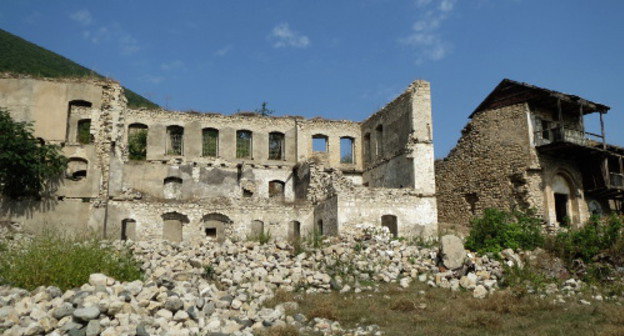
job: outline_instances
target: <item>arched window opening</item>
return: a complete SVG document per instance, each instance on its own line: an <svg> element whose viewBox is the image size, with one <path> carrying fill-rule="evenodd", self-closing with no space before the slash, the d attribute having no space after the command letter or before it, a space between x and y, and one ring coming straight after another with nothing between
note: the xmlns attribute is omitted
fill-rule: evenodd
<svg viewBox="0 0 624 336"><path fill-rule="evenodd" d="M382 125L378 125L375 130L375 155L380 158L383 154L383 142L384 138L383 131L383 127Z"/></svg>
<svg viewBox="0 0 624 336"><path fill-rule="evenodd" d="M339 161L343 164L353 164L354 162L354 138L350 137L341 137L340 140L340 149L341 161Z"/></svg>
<svg viewBox="0 0 624 336"><path fill-rule="evenodd" d="M138 123L134 123L128 126L128 152L130 160L145 160L147 155L147 148L148 126L143 124Z"/></svg>
<svg viewBox="0 0 624 336"><path fill-rule="evenodd" d="M252 140L253 136L251 131L243 130L239 130L236 134L236 158L251 159L252 157Z"/></svg>
<svg viewBox="0 0 624 336"><path fill-rule="evenodd" d="M285 193L285 183L281 181L277 180L274 180L269 182L269 197L272 198L283 198Z"/></svg>
<svg viewBox="0 0 624 336"><path fill-rule="evenodd" d="M163 239L165 239L174 242L181 242L183 238L183 225L189 223L189 219L186 215L175 212L170 212L162 215L163 223Z"/></svg>
<svg viewBox="0 0 624 336"><path fill-rule="evenodd" d="M278 132L270 132L269 135L269 160L284 160L285 156L285 134Z"/></svg>
<svg viewBox="0 0 624 336"><path fill-rule="evenodd" d="M184 148L184 144L183 140L184 136L184 127L172 125L167 127L166 150L166 155L172 155L179 156L183 155Z"/></svg>
<svg viewBox="0 0 624 336"><path fill-rule="evenodd" d="M202 219L203 226L204 232L207 238L212 239L220 239L224 235L225 225L231 223L229 217L219 213L210 213L212 214L205 215Z"/></svg>
<svg viewBox="0 0 624 336"><path fill-rule="evenodd" d="M254 220L251 224L251 228L250 231L251 237L258 237L264 234L264 224L262 221L258 220Z"/></svg>
<svg viewBox="0 0 624 336"><path fill-rule="evenodd" d="M312 146L313 152L327 152L328 150L328 137L325 135L321 134L317 134L312 136Z"/></svg>
<svg viewBox="0 0 624 336"><path fill-rule="evenodd" d="M381 218L381 223L382 227L385 227L389 229L389 231L395 239L398 235L398 228L397 217L393 215L383 215Z"/></svg>
<svg viewBox="0 0 624 336"><path fill-rule="evenodd" d="M163 183L164 187L163 190L165 199L180 199L182 194L182 187L183 181L180 177L171 176L164 179Z"/></svg>
<svg viewBox="0 0 624 336"><path fill-rule="evenodd" d="M590 200L589 202L588 200L588 208L591 215L598 216L602 216L604 215L604 211L602 206L599 201L594 200Z"/></svg>
<svg viewBox="0 0 624 336"><path fill-rule="evenodd" d="M78 181L84 179L87 175L88 165L88 161L83 158L70 158L68 161L66 173L66 177L71 180Z"/></svg>
<svg viewBox="0 0 624 336"><path fill-rule="evenodd" d="M365 163L370 164L371 162L371 137L370 133L366 133L363 138L363 143L364 159Z"/></svg>
<svg viewBox="0 0 624 336"><path fill-rule="evenodd" d="M94 138L92 134L91 133L91 119L82 119L78 121L77 126L76 141L81 144L88 144L92 143Z"/></svg>
<svg viewBox="0 0 624 336"><path fill-rule="evenodd" d="M290 238L296 240L301 238L301 223L298 221L291 221L290 223L289 234Z"/></svg>
<svg viewBox="0 0 624 336"><path fill-rule="evenodd" d="M123 219L121 225L121 234L120 239L125 241L126 240L130 239L131 240L136 240L136 221L133 219Z"/></svg>
<svg viewBox="0 0 624 336"><path fill-rule="evenodd" d="M219 130L212 128L206 128L202 130L202 156L207 157L217 157L219 148Z"/></svg>
<svg viewBox="0 0 624 336"><path fill-rule="evenodd" d="M477 203L479 200L477 193L468 193L464 195L464 199L465 199L469 206L470 211L472 215L476 215L477 205Z"/></svg>

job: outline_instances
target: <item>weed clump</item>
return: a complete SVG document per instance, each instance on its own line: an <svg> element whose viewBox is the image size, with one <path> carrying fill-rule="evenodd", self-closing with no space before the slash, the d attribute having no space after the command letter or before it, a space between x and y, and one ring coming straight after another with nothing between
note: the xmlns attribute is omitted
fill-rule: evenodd
<svg viewBox="0 0 624 336"><path fill-rule="evenodd" d="M272 240L272 235L270 231L271 230L265 230L263 227L262 230L258 232L258 233L254 235L248 236L248 240L250 241L254 241L259 243L262 245L266 244Z"/></svg>
<svg viewBox="0 0 624 336"><path fill-rule="evenodd" d="M21 242L0 253L0 281L6 284L31 290L39 286L55 286L64 290L80 286L88 281L90 273L103 273L120 281L133 281L142 278L142 272L139 264L128 251L118 251L94 239L78 239L65 237L55 233L48 232L35 237L31 240Z"/></svg>

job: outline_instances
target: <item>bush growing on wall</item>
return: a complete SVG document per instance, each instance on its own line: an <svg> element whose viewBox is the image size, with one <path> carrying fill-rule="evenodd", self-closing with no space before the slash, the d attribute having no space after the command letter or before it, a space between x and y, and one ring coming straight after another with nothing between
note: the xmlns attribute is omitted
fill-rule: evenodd
<svg viewBox="0 0 624 336"><path fill-rule="evenodd" d="M472 220L470 233L466 241L466 247L471 250L483 253L491 252L496 253L508 248L515 249L531 250L543 244L544 240L541 230L541 219L535 215L533 210L522 212L517 211L513 212L506 212L495 209L486 209L483 216Z"/></svg>
<svg viewBox="0 0 624 336"><path fill-rule="evenodd" d="M141 129L129 134L128 137L128 145L129 159L134 160L145 160L147 151L147 137L148 131Z"/></svg>

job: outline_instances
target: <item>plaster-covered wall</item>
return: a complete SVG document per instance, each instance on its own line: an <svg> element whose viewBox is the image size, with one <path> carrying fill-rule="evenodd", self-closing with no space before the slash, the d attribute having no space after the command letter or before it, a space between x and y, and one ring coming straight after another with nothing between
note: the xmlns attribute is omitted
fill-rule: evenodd
<svg viewBox="0 0 624 336"><path fill-rule="evenodd" d="M91 102L98 109L102 103L102 89L106 82L89 79L75 79L51 80L16 78L0 78L0 107L8 108L14 120L23 121L33 121L35 137L40 137L52 142L62 142L66 140L67 125L69 102L75 100L83 100Z"/></svg>
<svg viewBox="0 0 624 336"><path fill-rule="evenodd" d="M361 129L364 139L364 167L363 182L372 187L401 188L414 188L424 194L434 195L435 191L435 182L430 90L430 85L427 81L418 80L411 84L406 91L378 112L374 114L362 123Z"/></svg>

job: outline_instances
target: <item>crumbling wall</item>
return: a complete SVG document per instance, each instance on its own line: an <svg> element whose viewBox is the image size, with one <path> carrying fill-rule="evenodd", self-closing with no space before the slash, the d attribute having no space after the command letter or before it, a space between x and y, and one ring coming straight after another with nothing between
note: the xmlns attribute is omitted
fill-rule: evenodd
<svg viewBox="0 0 624 336"><path fill-rule="evenodd" d="M481 215L484 209L489 208L509 209L531 206L541 210L543 206L541 187L541 169L530 140L529 132L528 109L527 104L517 104L497 109L482 111L476 114L463 130L461 138L445 159L436 162L436 183L439 217L440 223L466 225L473 216Z"/></svg>
<svg viewBox="0 0 624 336"><path fill-rule="evenodd" d="M163 229L164 223L162 215L174 212L186 216L190 222L182 224L182 236L184 241L197 241L207 239L204 231L205 223L204 219L206 215L219 214L228 218L229 222L225 224L223 235L217 239L233 239L242 240L250 237L253 221L263 221L265 231L270 233L273 238L280 239L287 239L291 230L292 221L297 221L301 223L301 235L305 236L312 232L314 210L311 205L303 205L281 204L260 199L252 200L215 199L201 203L149 201L110 201L108 224L108 236L112 238L119 238L121 234L121 226L123 221L129 219L134 220L137 240L145 240L163 237Z"/></svg>
<svg viewBox="0 0 624 336"><path fill-rule="evenodd" d="M413 188L422 193L433 195L435 190L434 158L433 154L430 86L426 81L419 80L412 83L404 93L362 123L362 132L364 140L364 153L365 161L363 179L364 183L372 187L401 188Z"/></svg>
<svg viewBox="0 0 624 336"><path fill-rule="evenodd" d="M424 196L410 189L378 189L358 188L350 192L340 193L337 200L338 216L338 228L340 233L354 231L359 224L368 224L378 226L382 226L382 216L387 215L397 216L398 236L405 237L416 237L429 238L437 236L437 217L436 198L431 196Z"/></svg>
<svg viewBox="0 0 624 336"><path fill-rule="evenodd" d="M303 161L314 156L321 161L325 166L337 168L343 170L356 171L360 172L363 166L362 157L362 148L360 123L351 121L341 120L330 120L319 118L297 120L297 143L298 161ZM341 156L340 139L344 137L353 139L353 163L345 163L341 162ZM313 149L313 136L320 135L327 137L327 152L315 152Z"/></svg>

